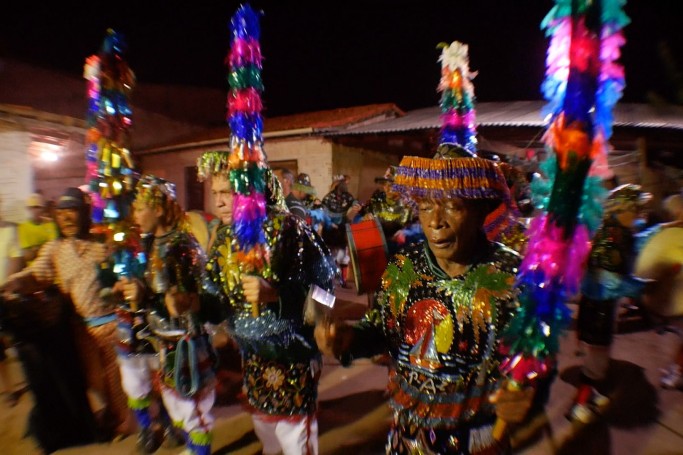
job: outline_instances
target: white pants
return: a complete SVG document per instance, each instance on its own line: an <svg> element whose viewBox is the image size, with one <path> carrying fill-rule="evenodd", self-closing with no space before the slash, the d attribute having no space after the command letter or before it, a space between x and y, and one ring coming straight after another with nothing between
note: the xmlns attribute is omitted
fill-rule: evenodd
<svg viewBox="0 0 683 455"><path fill-rule="evenodd" d="M147 397L151 393L153 381L152 374L160 368L159 357L154 354L142 354L136 355L124 356L120 355L116 357L119 364L123 390L129 398L140 399Z"/></svg>
<svg viewBox="0 0 683 455"><path fill-rule="evenodd" d="M350 257L348 253L348 249L346 248L336 248L336 251L334 251L333 255L336 262L340 265L348 265L350 262Z"/></svg>
<svg viewBox="0 0 683 455"><path fill-rule="evenodd" d="M309 416L297 421L287 420L271 421L272 417L264 417L254 414L252 416L255 432L263 446L263 455L273 455L281 452L285 455L318 455L318 426L316 416Z"/></svg>
<svg viewBox="0 0 683 455"><path fill-rule="evenodd" d="M215 400L215 389L201 391L194 397L186 398L181 396L171 388L161 385L162 401L170 417L174 423L182 423L183 430L188 433L195 432L210 432L213 426L214 419L210 412ZM122 387L127 396L134 399L141 399L147 397L152 391L153 375L160 367L158 355L144 355L118 356L122 382Z"/></svg>
<svg viewBox="0 0 683 455"><path fill-rule="evenodd" d="M208 433L213 429L214 418L211 413L212 408L215 400L215 390L213 387L209 390L202 390L194 397L186 398L181 396L174 390L168 387L162 385L161 389L162 399L168 413L174 423L182 423L183 430L189 434L194 432L203 433Z"/></svg>

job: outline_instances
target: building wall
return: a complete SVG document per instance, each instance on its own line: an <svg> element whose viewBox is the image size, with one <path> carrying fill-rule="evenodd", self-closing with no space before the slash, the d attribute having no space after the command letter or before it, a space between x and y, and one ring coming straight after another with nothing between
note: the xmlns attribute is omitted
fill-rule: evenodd
<svg viewBox="0 0 683 455"><path fill-rule="evenodd" d="M383 177L388 166L392 165L396 165L400 162L400 157L394 155L358 148L335 144L333 151L333 175L341 174L352 176L349 185L349 190L360 202L366 202L378 186L374 180L377 177Z"/></svg>
<svg viewBox="0 0 683 455"><path fill-rule="evenodd" d="M33 174L30 157L27 151L31 141L30 134L25 131L17 130L0 125L0 155L2 162L0 169L0 219L17 223L25 220L28 215L25 208L25 201L34 190L33 185Z"/></svg>
<svg viewBox="0 0 683 455"><path fill-rule="evenodd" d="M297 171L309 174L312 184L316 189L318 198L324 197L329 191L334 175L345 174L352 176L349 186L350 192L361 201L366 201L377 187L374 178L383 176L388 166L398 164L399 157L374 151L335 144L316 136L300 136L288 138L267 138L265 148L269 162L297 160ZM195 166L197 158L205 151L216 150L221 147L212 146L203 148L199 147L187 150L177 150L161 153L155 153L138 156L140 167L144 173L150 173L169 180L177 185L179 202L186 208L186 195L185 166ZM210 183L206 182L204 194L204 211L211 211Z"/></svg>
<svg viewBox="0 0 683 455"><path fill-rule="evenodd" d="M137 158L141 172L145 174L152 174L170 181L176 185L176 190L179 203L184 209L187 205L185 187L187 183L185 180L186 176L185 171L185 167L192 167L196 166L197 158L201 155L202 151L192 150L185 150L139 156ZM207 195L211 192L205 189L205 203Z"/></svg>
<svg viewBox="0 0 683 455"><path fill-rule="evenodd" d="M311 179L311 183L317 191L317 195L320 199L326 194L332 181L333 170L332 149L332 144L318 137L299 137L297 138L278 138L268 139L266 143L266 151L269 161L276 161L297 160L298 173L307 173Z"/></svg>
<svg viewBox="0 0 683 455"><path fill-rule="evenodd" d="M318 190L320 198L324 195L331 182L332 171L331 144L314 137L295 138L278 138L268 139L265 148L266 153L269 161L279 161L296 160L298 172L308 173L314 186ZM209 147L198 147L187 150L177 150L160 153L145 154L137 157L142 172L153 174L171 181L177 185L178 200L183 208L187 207L186 194L185 167L194 166L203 152L218 150L221 146L211 146ZM204 199L204 210L210 212L212 205L210 187L210 182L205 182Z"/></svg>

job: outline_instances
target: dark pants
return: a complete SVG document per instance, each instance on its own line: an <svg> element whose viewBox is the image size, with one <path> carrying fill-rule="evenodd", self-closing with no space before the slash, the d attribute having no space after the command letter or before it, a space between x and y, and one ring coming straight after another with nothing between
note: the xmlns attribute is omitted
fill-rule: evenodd
<svg viewBox="0 0 683 455"><path fill-rule="evenodd" d="M580 340L592 345L605 346L611 345L613 336L616 300L593 300L583 296L579 303L579 310L577 323L578 335Z"/></svg>
<svg viewBox="0 0 683 455"><path fill-rule="evenodd" d="M31 296L15 303L7 313L7 329L13 336L20 361L35 402L29 418L29 432L44 450L49 453L66 447L91 443L96 440L96 425L86 394L87 387L79 357L75 346L73 325L74 315L71 303L55 293L41 297L39 302L31 301ZM42 318L31 310L40 305L45 305L45 314L51 314L49 319Z"/></svg>

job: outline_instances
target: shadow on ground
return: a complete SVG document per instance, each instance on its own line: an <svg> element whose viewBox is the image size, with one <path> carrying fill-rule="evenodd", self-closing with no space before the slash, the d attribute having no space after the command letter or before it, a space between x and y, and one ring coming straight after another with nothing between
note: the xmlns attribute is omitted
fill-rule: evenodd
<svg viewBox="0 0 683 455"><path fill-rule="evenodd" d="M589 424L573 424L573 430L570 434L561 444L557 451L558 455L580 454L585 455L599 455L611 453L610 426L624 429L649 426L655 423L660 415L657 390L646 378L643 368L627 361L611 360L606 383L610 402L602 417ZM564 369L560 374L560 379L574 386L579 384L581 366L575 365Z"/></svg>

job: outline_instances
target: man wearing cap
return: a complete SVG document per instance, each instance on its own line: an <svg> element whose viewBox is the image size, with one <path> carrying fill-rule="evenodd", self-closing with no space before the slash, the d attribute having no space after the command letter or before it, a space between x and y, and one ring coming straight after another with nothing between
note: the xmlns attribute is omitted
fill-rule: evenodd
<svg viewBox="0 0 683 455"><path fill-rule="evenodd" d="M38 251L43 244L57 237L57 228L54 222L44 216L45 212L45 206L44 199L40 193L32 193L27 200L26 206L30 214L29 219L19 225L18 229L19 243L22 249L24 258L27 264L31 263L37 255Z"/></svg>
<svg viewBox="0 0 683 455"><path fill-rule="evenodd" d="M577 324L578 339L586 345L586 353L581 370L580 381L574 403L567 416L570 420L589 423L602 413L609 404L609 385L606 380L609 367L610 355L617 304L621 298L636 298L642 290L642 283L631 277L636 256L635 246L634 227L644 204L651 198L650 194L642 191L640 185L624 184L611 190L605 204L603 222L594 236L586 270L581 287L582 296L579 305Z"/></svg>
<svg viewBox="0 0 683 455"><path fill-rule="evenodd" d="M323 232L323 238L332 251L333 256L339 268L339 284L344 288L348 287L347 282L348 269L350 260L347 245L346 224L352 221L360 211L361 205L348 190L346 180L344 175L339 175L334 178L333 185L331 191L321 200L331 221L329 228L326 226Z"/></svg>
<svg viewBox="0 0 683 455"><path fill-rule="evenodd" d="M303 206L308 209L307 204L308 200L315 197L316 193L315 189L312 185L309 175L305 173L299 173L297 177L292 186L292 193Z"/></svg>
<svg viewBox="0 0 683 455"><path fill-rule="evenodd" d="M76 332L78 348L82 356L89 388L105 406L106 421L102 423L110 427L115 434L125 435L131 431L132 421L121 385L115 350L117 324L113 308L104 303L100 295L101 286L98 277L99 265L107 259L106 245L93 240L90 235L90 206L87 196L79 189L74 187L67 189L57 202L56 215L58 238L44 244L32 264L20 272L11 276L3 287L4 291L27 294L56 284L63 295L69 296L83 324L78 326Z"/></svg>
<svg viewBox="0 0 683 455"><path fill-rule="evenodd" d="M306 222L308 218L308 212L300 197L301 194L300 187L294 188L295 184L293 172L286 168L276 168L273 171L281 185L286 204L291 213Z"/></svg>
<svg viewBox="0 0 683 455"><path fill-rule="evenodd" d="M400 246L407 242L411 242L421 240L421 229L413 214L413 204L410 200L391 188L394 181L394 166L390 166L383 177L375 178L375 182L382 185L381 189L376 190L371 196L368 202L364 204L359 214L364 219L377 218L381 224L390 254L394 254Z"/></svg>

